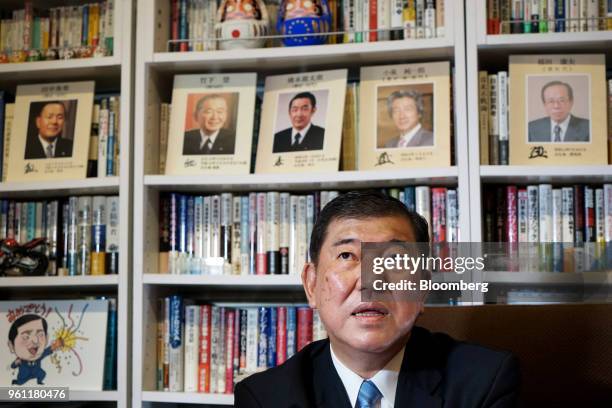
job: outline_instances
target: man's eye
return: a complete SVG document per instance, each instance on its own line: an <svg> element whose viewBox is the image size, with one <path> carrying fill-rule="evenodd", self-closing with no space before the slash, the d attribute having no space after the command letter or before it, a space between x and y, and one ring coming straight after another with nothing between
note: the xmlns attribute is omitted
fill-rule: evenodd
<svg viewBox="0 0 612 408"><path fill-rule="evenodd" d="M349 252L341 252L338 256L339 259L346 260L352 260L356 259L355 255L353 253Z"/></svg>

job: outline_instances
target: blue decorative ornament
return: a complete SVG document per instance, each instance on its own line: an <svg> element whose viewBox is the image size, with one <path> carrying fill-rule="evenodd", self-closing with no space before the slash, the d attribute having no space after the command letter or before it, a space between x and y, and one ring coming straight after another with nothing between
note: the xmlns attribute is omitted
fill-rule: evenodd
<svg viewBox="0 0 612 408"><path fill-rule="evenodd" d="M322 36L313 35L301 37L294 35L305 34L316 34L329 32L331 27L331 15L327 0L283 0L280 5L277 26L277 31L282 35L284 35L283 42L285 46L321 45L326 42L327 36L321 35Z"/></svg>

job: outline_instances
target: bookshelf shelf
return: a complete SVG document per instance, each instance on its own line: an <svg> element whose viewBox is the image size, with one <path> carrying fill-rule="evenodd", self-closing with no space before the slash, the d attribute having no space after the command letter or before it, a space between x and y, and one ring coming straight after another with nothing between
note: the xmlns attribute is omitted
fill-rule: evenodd
<svg viewBox="0 0 612 408"><path fill-rule="evenodd" d="M171 392L166 392L144 391L142 394L142 402L149 402L172 403L188 403L199 404L222 405L232 406L234 403L234 396L231 394L215 394L193 393Z"/></svg>
<svg viewBox="0 0 612 408"><path fill-rule="evenodd" d="M239 275L178 275L156 274L144 274L143 283L151 285L166 285L177 286L190 285L224 287L232 287L237 289L254 290L274 290L285 289L302 290L301 279L299 275L249 275L245 276Z"/></svg>
<svg viewBox="0 0 612 408"><path fill-rule="evenodd" d="M0 85L3 87L30 82L40 82L42 77L47 81L59 81L63 82L73 80L89 80L94 78L98 81L121 77L121 59L117 56L110 56L108 57L75 59L69 60L60 60L17 63L0 64Z"/></svg>
<svg viewBox="0 0 612 408"><path fill-rule="evenodd" d="M612 272L595 272L573 273L537 272L485 272L483 275L483 281L495 284L535 284L539 285L576 284L605 284L609 285L612 281Z"/></svg>
<svg viewBox="0 0 612 408"><path fill-rule="evenodd" d="M400 186L416 184L447 185L457 184L458 171L456 166L444 168L388 170L374 171L351 171L331 173L292 174L289 178L286 174L252 174L241 176L224 176L205 178L198 176L145 176L145 185L163 191L167 190L178 191L231 191L262 190L284 190L297 191L301 190L374 187L381 186Z"/></svg>
<svg viewBox="0 0 612 408"><path fill-rule="evenodd" d="M570 47L574 48L579 47L595 47L601 50L605 45L606 42L612 43L612 31L595 31L593 32L563 32L520 34L486 35L483 41L479 42L478 46L483 49L490 48L509 48L541 50L544 45L548 49L560 49Z"/></svg>
<svg viewBox="0 0 612 408"><path fill-rule="evenodd" d="M612 165L594 165L590 166L480 166L480 175L483 182L536 183L566 183L577 182L606 183L612 181Z"/></svg>
<svg viewBox="0 0 612 408"><path fill-rule="evenodd" d="M64 195L86 194L90 195L101 194L118 194L120 183L119 177L103 177L101 178L89 178L77 180L66 180L46 182L14 182L0 183L0 193L2 197L13 198L31 197L34 192L37 197L44 197Z"/></svg>
<svg viewBox="0 0 612 408"><path fill-rule="evenodd" d="M82 287L104 289L116 288L119 283L119 275L109 275L93 276L89 276L51 276L29 277L4 277L0 278L0 288L43 288L47 287L51 288Z"/></svg>
<svg viewBox="0 0 612 408"><path fill-rule="evenodd" d="M421 39L402 41L387 41L368 43L357 43L293 47L289 56L287 47L280 47L242 50L226 50L203 52L163 52L153 54L151 65L162 71L170 71L177 73L201 69L208 71L215 71L233 69L244 69L266 71L284 69L306 69L313 66L334 65L345 63L365 65L370 63L387 62L400 59L420 59L453 58L454 52L452 39L443 38Z"/></svg>

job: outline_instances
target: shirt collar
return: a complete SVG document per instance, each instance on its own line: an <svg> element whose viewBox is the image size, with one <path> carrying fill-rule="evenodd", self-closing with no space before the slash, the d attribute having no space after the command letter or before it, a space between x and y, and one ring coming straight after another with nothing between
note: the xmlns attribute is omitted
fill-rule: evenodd
<svg viewBox="0 0 612 408"><path fill-rule="evenodd" d="M382 394L382 398L380 404L381 407L393 407L395 402L395 398L399 374L405 350L405 345L386 365L383 369L378 372L370 379ZM330 342L330 350L333 364L343 384L348 395L351 406L355 408L360 388L364 378L355 373L343 364L336 356Z"/></svg>
<svg viewBox="0 0 612 408"><path fill-rule="evenodd" d="M205 134L203 130L201 128L200 131L201 139L200 148L203 148L208 138L209 139L211 140L211 145L214 145L216 139L220 131L220 130L215 131L213 134L209 135Z"/></svg>
<svg viewBox="0 0 612 408"><path fill-rule="evenodd" d="M291 143L293 143L293 140L296 134L299 133L300 133L301 136L299 142L300 143L304 140L305 136L308 132L310 128L312 125L312 123L308 123L308 125L302 129L300 130L298 130L294 128L292 128Z"/></svg>
<svg viewBox="0 0 612 408"><path fill-rule="evenodd" d="M419 123L410 131L405 133L400 136L400 141L405 139L406 146L420 130L421 128L421 124Z"/></svg>
<svg viewBox="0 0 612 408"><path fill-rule="evenodd" d="M39 134L38 135L39 141L40 141L46 154L47 146L49 145L53 146L52 147L53 154L55 154L55 149L59 136L55 137L53 141L51 142L49 142L45 139Z"/></svg>
<svg viewBox="0 0 612 408"><path fill-rule="evenodd" d="M569 114L562 122L558 123L551 119L551 134L553 138L552 140L554 140L554 132L555 126L559 125L561 128L561 141L563 141L566 132L569 125L569 121L571 120L571 114Z"/></svg>

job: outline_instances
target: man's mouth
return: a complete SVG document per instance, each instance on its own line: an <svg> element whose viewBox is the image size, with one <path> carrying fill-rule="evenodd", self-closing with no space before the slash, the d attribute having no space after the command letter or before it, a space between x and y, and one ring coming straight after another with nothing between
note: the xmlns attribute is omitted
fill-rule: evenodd
<svg viewBox="0 0 612 408"><path fill-rule="evenodd" d="M28 350L32 356L35 356L38 350L38 347L30 347L32 348L28 348Z"/></svg>
<svg viewBox="0 0 612 408"><path fill-rule="evenodd" d="M374 303L365 303L358 306L351 314L351 316L359 318L381 318L386 316L390 313L387 308L380 304Z"/></svg>

